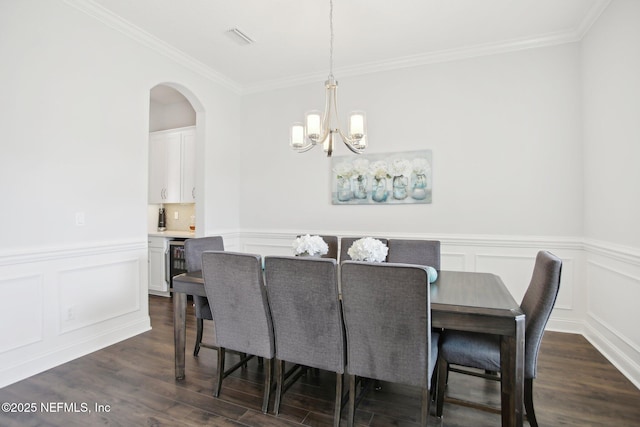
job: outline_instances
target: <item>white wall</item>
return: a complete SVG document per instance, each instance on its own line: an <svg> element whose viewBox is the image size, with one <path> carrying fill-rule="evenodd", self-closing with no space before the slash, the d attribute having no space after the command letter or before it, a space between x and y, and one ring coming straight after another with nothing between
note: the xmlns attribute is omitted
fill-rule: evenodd
<svg viewBox="0 0 640 427"><path fill-rule="evenodd" d="M640 155L640 2L632 0L614 0L590 30L582 43L584 116L583 123L585 163L585 234L587 246L587 295L586 336L640 387L640 315L636 304L640 299L640 190L640 169L638 162Z"/></svg>
<svg viewBox="0 0 640 427"><path fill-rule="evenodd" d="M160 83L180 84L192 105L198 105L198 179L208 215L199 218L207 232L238 229L237 190L222 182L237 182L237 147L240 98L233 90L185 67L109 26L81 10L92 5L78 2L24 0L0 2L0 127L3 133L0 161L0 193L3 199L0 214L0 290L4 296L0 305L0 325L4 325L0 348L0 387L9 383L149 329L147 298L147 195L149 108L150 89ZM85 226L75 226L77 212L84 212ZM14 333L5 333L8 325L19 325Z"/></svg>
<svg viewBox="0 0 640 427"><path fill-rule="evenodd" d="M501 276L516 299L521 298L529 281L536 250L549 249L564 259L561 291L548 328L584 334L640 388L640 318L634 303L640 300L640 191L640 169L636 165L640 148L640 77L640 26L640 2L614 0L583 42L341 79L339 107L344 115L353 108L367 111L370 153L433 149L433 205L335 206L330 204L330 163L318 149L300 155L289 150L287 130L293 121L301 121L305 110L323 108L323 82L244 96L242 112L243 141L248 147L241 163L241 202L242 250L265 254L288 254L292 237L301 232L325 234L395 237L437 238L442 241L443 268L494 272ZM348 153L339 147L338 156Z"/></svg>
<svg viewBox="0 0 640 427"><path fill-rule="evenodd" d="M187 101L164 104L152 101L151 100L150 105L149 132L192 126L196 125L196 114L190 103Z"/></svg>
<svg viewBox="0 0 640 427"><path fill-rule="evenodd" d="M297 231L330 229L351 232L404 232L489 235L582 236L583 179L580 116L580 50L577 44L478 58L343 79L339 77L339 107L344 114L353 109L361 109L367 112L369 153L433 149L433 205L361 206L335 206L330 203L330 163L318 148L304 154L294 153L288 146L288 129L292 122L302 120L305 109L322 109L324 92L322 83L243 96L243 140L246 147L241 164L241 224L244 229L268 229ZM348 151L341 145L336 155L345 155Z"/></svg>
<svg viewBox="0 0 640 427"><path fill-rule="evenodd" d="M433 149L433 203L428 205L356 206L332 205L330 201L330 162L318 148L301 155L288 148L288 129L292 121L302 120L305 109L322 108L324 95L322 83L243 96L243 141L247 146L241 164L241 204L242 250L265 254L290 254L292 237L301 232L344 235L372 235L390 238L436 238L442 241L442 264L444 269L494 272L501 276L517 300L521 299L528 284L538 249L550 249L565 260L562 288L550 327L558 330L581 332L585 308L583 233L583 163L581 129L580 44L563 45L341 79L339 107L344 114L355 108L367 111L370 152L388 152ZM339 155L350 155L345 147L338 147Z"/></svg>

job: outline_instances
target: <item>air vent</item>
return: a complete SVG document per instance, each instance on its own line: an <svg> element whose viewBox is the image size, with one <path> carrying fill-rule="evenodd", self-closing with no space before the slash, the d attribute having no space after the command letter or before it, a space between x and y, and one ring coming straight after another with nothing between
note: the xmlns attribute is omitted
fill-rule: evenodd
<svg viewBox="0 0 640 427"><path fill-rule="evenodd" d="M227 31L226 35L236 43L243 46L253 44L254 40L237 28L234 28Z"/></svg>

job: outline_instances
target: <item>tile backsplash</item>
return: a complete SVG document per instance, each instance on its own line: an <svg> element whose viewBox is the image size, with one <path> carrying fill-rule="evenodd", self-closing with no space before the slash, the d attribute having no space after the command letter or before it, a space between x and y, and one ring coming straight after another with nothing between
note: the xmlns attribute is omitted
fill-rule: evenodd
<svg viewBox="0 0 640 427"><path fill-rule="evenodd" d="M163 204L166 212L166 226L167 230L182 231L190 231L191 216L195 216L195 204ZM157 231L158 215L160 205L152 204L149 207L149 231ZM176 220L176 213L178 218Z"/></svg>

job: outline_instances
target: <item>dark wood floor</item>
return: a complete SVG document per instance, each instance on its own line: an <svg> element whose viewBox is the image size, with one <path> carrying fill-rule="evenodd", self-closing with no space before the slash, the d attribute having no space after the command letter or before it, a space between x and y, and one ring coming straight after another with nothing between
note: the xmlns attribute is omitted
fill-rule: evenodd
<svg viewBox="0 0 640 427"><path fill-rule="evenodd" d="M203 347L199 358L194 358L188 350L186 365L186 380L177 382L174 378L172 312L171 299L150 296L150 308L153 330L60 366L0 390L0 402L37 403L37 413L0 413L0 426L86 426L99 425L122 426L327 426L331 425L334 376L325 372L304 377L286 393L279 417L261 414L262 372L255 361L250 362L249 367L226 379L219 399L212 397L215 351ZM533 386L539 424L543 426L640 426L640 392L582 337L578 335L547 332L544 337L539 362L539 375ZM363 426L416 426L419 415L419 390L385 383L382 390L370 392L357 411L357 423ZM448 393L452 397L499 406L499 383L451 373ZM430 418L430 425L452 427L469 426L500 426L500 415L447 402L442 419ZM40 406L44 402L59 402L77 405L77 412L71 412L43 413ZM194 338L193 312L189 308L187 344L191 348ZM96 404L103 405L103 412L96 411ZM90 412L82 412L84 402Z"/></svg>

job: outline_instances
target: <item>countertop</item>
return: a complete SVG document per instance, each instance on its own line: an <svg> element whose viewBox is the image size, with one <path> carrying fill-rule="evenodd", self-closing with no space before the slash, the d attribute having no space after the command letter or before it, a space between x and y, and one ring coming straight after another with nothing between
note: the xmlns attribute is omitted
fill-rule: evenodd
<svg viewBox="0 0 640 427"><path fill-rule="evenodd" d="M167 230L162 232L157 231L155 232L149 232L148 235L152 237L156 237L177 238L195 238L195 232L179 230Z"/></svg>

